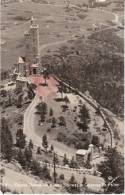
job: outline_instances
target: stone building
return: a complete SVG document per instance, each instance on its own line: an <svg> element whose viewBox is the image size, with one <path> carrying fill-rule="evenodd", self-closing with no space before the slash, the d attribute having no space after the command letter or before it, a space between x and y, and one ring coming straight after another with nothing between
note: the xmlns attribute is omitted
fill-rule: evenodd
<svg viewBox="0 0 125 195"><path fill-rule="evenodd" d="M84 165L87 161L89 157L90 161L90 164L92 162L93 158L93 144L90 144L88 150L82 149L80 149L76 151L76 159L77 163L81 166L85 166Z"/></svg>

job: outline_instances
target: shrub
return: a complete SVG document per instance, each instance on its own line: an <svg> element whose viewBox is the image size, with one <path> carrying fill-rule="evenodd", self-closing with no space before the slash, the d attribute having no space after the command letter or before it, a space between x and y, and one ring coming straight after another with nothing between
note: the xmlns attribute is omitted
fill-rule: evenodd
<svg viewBox="0 0 125 195"><path fill-rule="evenodd" d="M51 180L50 172L48 168L46 167L48 166L44 166L42 169L40 178L43 179Z"/></svg>
<svg viewBox="0 0 125 195"><path fill-rule="evenodd" d="M57 141L61 142L65 142L66 140L66 136L63 132L59 132L57 136Z"/></svg>
<svg viewBox="0 0 125 195"><path fill-rule="evenodd" d="M61 126L65 126L66 128L66 121L64 117L62 116L60 116L59 119L59 125Z"/></svg>
<svg viewBox="0 0 125 195"><path fill-rule="evenodd" d="M39 146L37 149L37 153L36 151L37 154L41 154L41 148Z"/></svg>
<svg viewBox="0 0 125 195"><path fill-rule="evenodd" d="M42 170L41 165L40 167L40 163L35 160L33 160L31 164L31 173L37 176L41 176Z"/></svg>
<svg viewBox="0 0 125 195"><path fill-rule="evenodd" d="M60 174L59 178L60 180L64 180L65 179L64 174Z"/></svg>
<svg viewBox="0 0 125 195"><path fill-rule="evenodd" d="M99 137L97 135L93 135L92 138L92 144L98 147L100 144Z"/></svg>

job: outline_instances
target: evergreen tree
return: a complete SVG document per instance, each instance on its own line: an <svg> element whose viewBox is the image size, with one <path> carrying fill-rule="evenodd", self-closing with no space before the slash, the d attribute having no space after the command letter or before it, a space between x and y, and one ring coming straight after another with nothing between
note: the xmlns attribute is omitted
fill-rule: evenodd
<svg viewBox="0 0 125 195"><path fill-rule="evenodd" d="M40 114L41 122L45 122L45 114L43 113Z"/></svg>
<svg viewBox="0 0 125 195"><path fill-rule="evenodd" d="M90 121L90 117L89 112L85 105L84 104L80 110L80 116L81 122L85 122L88 123Z"/></svg>
<svg viewBox="0 0 125 195"><path fill-rule="evenodd" d="M99 166L99 170L102 174L103 179L104 178L106 186L105 187L105 193L113 193L120 194L124 192L124 161L123 156L115 149L117 148L108 148L106 152L105 153L106 161L102 162ZM111 181L109 180L110 176L112 178ZM111 182L111 186L110 184Z"/></svg>
<svg viewBox="0 0 125 195"><path fill-rule="evenodd" d="M74 175L72 175L68 183L69 183L68 190L69 193L75 194L80 192L80 188L78 184L77 183L76 179L75 179Z"/></svg>
<svg viewBox="0 0 125 195"><path fill-rule="evenodd" d="M27 162L31 162L32 158L32 149L28 147L26 147L24 152L25 154L26 160Z"/></svg>
<svg viewBox="0 0 125 195"><path fill-rule="evenodd" d="M75 162L74 156L73 156L69 164L70 168L77 168L77 165L78 167L76 160Z"/></svg>
<svg viewBox="0 0 125 195"><path fill-rule="evenodd" d="M26 142L25 138L27 137L23 134L23 130L22 129L18 129L18 130L16 134L16 146L22 149L25 148Z"/></svg>
<svg viewBox="0 0 125 195"><path fill-rule="evenodd" d="M63 163L63 165L69 164L69 162L67 158L66 154L64 154Z"/></svg>
<svg viewBox="0 0 125 195"><path fill-rule="evenodd" d="M35 176L40 176L42 171L42 167L41 167L39 162L35 160L34 159L31 163L31 170L32 174L37 175Z"/></svg>
<svg viewBox="0 0 125 195"><path fill-rule="evenodd" d="M53 109L51 108L50 107L50 111L49 115L52 116L53 116Z"/></svg>
<svg viewBox="0 0 125 195"><path fill-rule="evenodd" d="M65 179L64 174L60 174L59 178L60 180L64 180Z"/></svg>
<svg viewBox="0 0 125 195"><path fill-rule="evenodd" d="M8 94L8 106L12 106L12 99L10 94Z"/></svg>
<svg viewBox="0 0 125 195"><path fill-rule="evenodd" d="M87 188L87 182L86 177L83 177L82 185L84 189L84 192Z"/></svg>
<svg viewBox="0 0 125 195"><path fill-rule="evenodd" d="M39 146L37 149L37 154L41 154L41 148Z"/></svg>
<svg viewBox="0 0 125 195"><path fill-rule="evenodd" d="M56 120L54 116L52 119L52 128L56 127Z"/></svg>
<svg viewBox="0 0 125 195"><path fill-rule="evenodd" d="M47 85L47 82L46 82L49 77L49 74L48 70L44 70L43 75L43 77L45 81L45 85Z"/></svg>
<svg viewBox="0 0 125 195"><path fill-rule="evenodd" d="M50 172L46 165L44 166L43 166L42 170L41 179L44 179L51 180Z"/></svg>
<svg viewBox="0 0 125 195"><path fill-rule="evenodd" d="M60 126L65 126L66 128L66 121L64 117L62 116L60 116L59 119L60 121L59 122Z"/></svg>
<svg viewBox="0 0 125 195"><path fill-rule="evenodd" d="M36 107L38 115L39 114L41 114L46 115L47 113L47 104L44 102L39 103Z"/></svg>
<svg viewBox="0 0 125 195"><path fill-rule="evenodd" d="M3 158L7 159L9 163L11 161L13 153L13 141L11 133L9 129L8 123L5 118L2 118L1 121L1 151Z"/></svg>
<svg viewBox="0 0 125 195"><path fill-rule="evenodd" d="M34 145L33 147L33 143L31 139L30 138L29 144L29 148L33 149Z"/></svg>
<svg viewBox="0 0 125 195"><path fill-rule="evenodd" d="M54 146L52 144L50 148L51 152L55 151L54 150Z"/></svg>
<svg viewBox="0 0 125 195"><path fill-rule="evenodd" d="M44 134L42 140L42 145L44 148L47 153L48 143L46 134Z"/></svg>
<svg viewBox="0 0 125 195"><path fill-rule="evenodd" d="M21 108L22 106L23 97L21 96L23 96L22 93L18 95L17 99L17 103L16 104L17 108Z"/></svg>
<svg viewBox="0 0 125 195"><path fill-rule="evenodd" d="M60 163L59 162L59 160L57 154L55 154L55 159L54 157L55 163L56 164Z"/></svg>
<svg viewBox="0 0 125 195"><path fill-rule="evenodd" d="M20 148L17 154L17 160L21 165L24 169L26 166L26 157L24 152L23 152Z"/></svg>

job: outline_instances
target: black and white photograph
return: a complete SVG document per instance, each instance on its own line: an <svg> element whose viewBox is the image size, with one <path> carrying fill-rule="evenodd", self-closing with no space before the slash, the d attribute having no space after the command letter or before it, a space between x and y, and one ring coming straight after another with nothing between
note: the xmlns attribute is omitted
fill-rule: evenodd
<svg viewBox="0 0 125 195"><path fill-rule="evenodd" d="M1 18L0 29L0 71L1 75L0 84L0 194L124 194L124 0L0 0L0 14Z"/></svg>

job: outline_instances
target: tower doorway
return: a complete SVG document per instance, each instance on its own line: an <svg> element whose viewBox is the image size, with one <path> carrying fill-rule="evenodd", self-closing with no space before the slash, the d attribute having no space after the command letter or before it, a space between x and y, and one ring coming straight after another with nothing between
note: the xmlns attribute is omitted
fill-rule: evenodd
<svg viewBox="0 0 125 195"><path fill-rule="evenodd" d="M37 73L36 68L33 68L33 74L36 74Z"/></svg>

